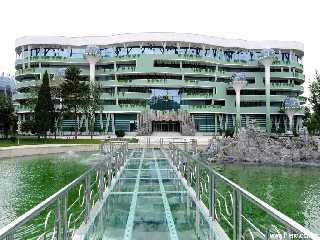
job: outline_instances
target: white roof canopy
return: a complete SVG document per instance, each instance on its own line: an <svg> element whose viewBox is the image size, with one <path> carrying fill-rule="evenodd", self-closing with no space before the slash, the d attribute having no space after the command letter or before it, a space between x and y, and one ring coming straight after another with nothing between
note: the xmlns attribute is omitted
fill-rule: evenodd
<svg viewBox="0 0 320 240"><path fill-rule="evenodd" d="M169 42L182 46L188 46L190 43L192 47L197 46L201 48L204 47L208 48L211 47L232 48L251 49L262 49L269 48L278 49L295 50L303 54L304 48L303 43L292 41L278 41L274 40L260 41L250 41L239 39L229 39L197 34L183 33L170 33L166 32L160 33L148 32L150 33L134 33L122 34L107 36L92 36L76 37L54 36L28 36L22 37L16 40L16 48L28 45L51 45L55 46L59 45L64 46L76 46L96 45L100 47L107 46L112 46L121 44L130 46L142 44L147 42L162 43L166 42L167 47Z"/></svg>

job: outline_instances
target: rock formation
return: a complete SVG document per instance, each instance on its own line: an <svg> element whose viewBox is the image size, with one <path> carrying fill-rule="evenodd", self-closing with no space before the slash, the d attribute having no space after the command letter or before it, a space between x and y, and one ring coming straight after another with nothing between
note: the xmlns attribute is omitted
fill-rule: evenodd
<svg viewBox="0 0 320 240"><path fill-rule="evenodd" d="M310 137L305 129L298 137L290 136L281 136L274 134L269 134L255 127L255 122L251 122L247 128L242 128L238 136L234 137L234 138L212 139L207 148L208 157L209 161L225 163L226 162L242 162L267 164L284 165L320 165L319 139L316 137Z"/></svg>

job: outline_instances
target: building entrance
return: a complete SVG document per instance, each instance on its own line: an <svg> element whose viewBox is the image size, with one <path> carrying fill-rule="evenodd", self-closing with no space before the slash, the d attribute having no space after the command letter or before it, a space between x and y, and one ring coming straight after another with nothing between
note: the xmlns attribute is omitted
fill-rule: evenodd
<svg viewBox="0 0 320 240"><path fill-rule="evenodd" d="M178 121L152 121L152 131L155 132L180 132L180 122Z"/></svg>

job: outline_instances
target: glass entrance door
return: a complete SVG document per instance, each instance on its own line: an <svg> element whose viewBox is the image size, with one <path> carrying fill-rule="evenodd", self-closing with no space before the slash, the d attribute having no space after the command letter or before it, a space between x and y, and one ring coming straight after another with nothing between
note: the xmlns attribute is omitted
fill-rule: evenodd
<svg viewBox="0 0 320 240"><path fill-rule="evenodd" d="M155 132L180 132L180 125L179 121L153 121L152 124L152 131Z"/></svg>

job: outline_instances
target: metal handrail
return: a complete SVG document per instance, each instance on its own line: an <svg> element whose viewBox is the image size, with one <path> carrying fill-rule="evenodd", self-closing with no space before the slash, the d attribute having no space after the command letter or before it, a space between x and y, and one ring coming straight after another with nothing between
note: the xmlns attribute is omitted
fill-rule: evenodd
<svg viewBox="0 0 320 240"><path fill-rule="evenodd" d="M91 168L79 177L55 193L51 196L28 211L19 217L15 220L4 227L0 229L0 239L5 237L11 233L14 229L22 225L26 222L38 215L41 211L48 207L51 203L55 202L58 198L62 196L71 189L71 188L79 183L92 173L95 169L96 168Z"/></svg>
<svg viewBox="0 0 320 240"><path fill-rule="evenodd" d="M94 196L98 196L101 200L103 193L111 182L112 175L112 171L118 171L126 159L127 155L128 143L119 142L115 143L111 143L111 146L108 157L111 160L115 160L111 166L108 165L105 172L101 165L97 165L91 168L67 185L62 188L51 196L4 227L0 229L0 239L14 239L15 234L18 232L19 228L23 226L29 221L36 218L39 214L54 204L57 204L57 207L55 217L55 226L52 234L58 234L55 239L69 239L70 235L69 223L73 213L70 213L68 217L68 211L78 202L84 208L73 222L77 222L85 213L85 221L87 221L90 211L93 207L95 201ZM68 194L76 185L80 185L78 192L79 192L78 198L68 206ZM44 231L39 235L37 239L46 239L47 234L49 239L50 232L46 232L46 228L48 220L52 215L50 210L46 217L44 225L45 225ZM95 182L91 183L90 179L93 173L97 172ZM83 190L83 196L81 200L80 194L82 188ZM104 143L99 147L102 151ZM109 174L106 176L110 179L105 179L105 174ZM96 194L94 191L94 184L96 187Z"/></svg>
<svg viewBox="0 0 320 240"><path fill-rule="evenodd" d="M216 182L215 178L219 178L221 180L227 185L232 188L233 192L231 195L232 201L232 206L234 218L233 227L233 239L240 239L243 237L242 218L248 221L242 213L242 197L248 200L253 204L258 207L287 228L287 232L282 232L283 235L286 234L298 233L300 238L308 238L314 240L319 240L320 238L315 234L284 214L279 211L268 204L221 174L216 171L205 162L198 159L198 156L192 156L175 146L174 143L170 143L169 148L173 162L180 171L186 175L188 175L187 170L188 164L195 163L192 176L201 176L201 170L205 169L205 171L208 175L209 183L208 181L209 205L209 212L212 218L216 221L216 212L220 203L215 202L218 194L223 195L217 191ZM197 195L200 198L201 187L197 181L195 188ZM256 231L261 233L260 229L250 222L255 230ZM187 181L192 186L192 179L187 177ZM269 237L265 237L266 240Z"/></svg>

